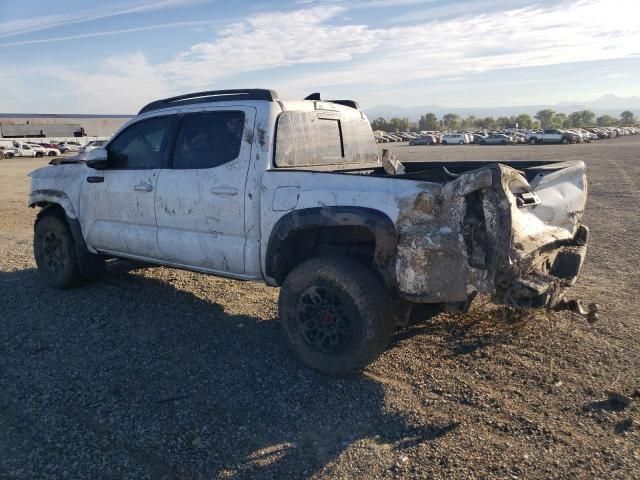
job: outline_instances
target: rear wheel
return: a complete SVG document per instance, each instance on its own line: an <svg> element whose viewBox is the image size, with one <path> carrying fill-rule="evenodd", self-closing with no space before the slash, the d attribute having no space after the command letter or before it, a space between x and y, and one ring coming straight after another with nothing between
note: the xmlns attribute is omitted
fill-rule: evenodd
<svg viewBox="0 0 640 480"><path fill-rule="evenodd" d="M503 139L500 143L502 144L500 145L506 145L506 141L504 140Z"/></svg>
<svg viewBox="0 0 640 480"><path fill-rule="evenodd" d="M460 144L458 145L463 145L464 144L464 140L463 142L462 140L458 142Z"/></svg>
<svg viewBox="0 0 640 480"><path fill-rule="evenodd" d="M391 299L381 283L371 270L353 258L336 256L322 256L305 261L289 273L281 288L279 303L280 321L290 348L305 365L330 375L345 376L359 372L378 357L387 346L395 324L390 313Z"/></svg>

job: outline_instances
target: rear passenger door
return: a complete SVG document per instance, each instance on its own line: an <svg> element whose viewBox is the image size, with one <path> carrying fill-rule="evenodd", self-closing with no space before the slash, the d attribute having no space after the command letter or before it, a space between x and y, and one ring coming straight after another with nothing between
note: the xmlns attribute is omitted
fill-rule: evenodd
<svg viewBox="0 0 640 480"><path fill-rule="evenodd" d="M188 111L182 114L175 138L173 152L169 164L159 175L155 203L159 249L166 262L199 270L238 275L244 274L244 255L246 238L244 216L247 173L250 165L254 123L256 113L253 107L240 106Z"/></svg>

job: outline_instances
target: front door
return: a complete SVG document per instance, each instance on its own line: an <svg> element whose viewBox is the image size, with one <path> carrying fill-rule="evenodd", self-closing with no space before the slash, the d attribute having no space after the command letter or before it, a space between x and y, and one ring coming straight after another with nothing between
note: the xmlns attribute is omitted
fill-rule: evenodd
<svg viewBox="0 0 640 480"><path fill-rule="evenodd" d="M255 116L255 109L251 107L210 107L191 110L183 114L176 135L174 152L167 169L163 169L159 175L155 200L159 249L167 262L200 270L237 275L244 274L244 254L246 238L244 221L245 185L250 162Z"/></svg>
<svg viewBox="0 0 640 480"><path fill-rule="evenodd" d="M86 167L86 177L82 184L79 218L87 244L98 251L149 259L160 259L157 241L157 229L154 200L160 168L168 150L170 132L173 116L157 116L136 122L119 133L107 146L108 158L106 169L96 170Z"/></svg>

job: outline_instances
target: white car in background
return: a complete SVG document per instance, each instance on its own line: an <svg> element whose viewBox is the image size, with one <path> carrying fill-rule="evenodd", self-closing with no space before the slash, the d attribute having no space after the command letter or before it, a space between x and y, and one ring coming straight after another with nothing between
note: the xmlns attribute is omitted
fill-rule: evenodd
<svg viewBox="0 0 640 480"><path fill-rule="evenodd" d="M79 152L80 150L80 144L76 142L63 142L57 145L61 153L75 152Z"/></svg>
<svg viewBox="0 0 640 480"><path fill-rule="evenodd" d="M442 139L442 145L453 144L459 144L461 145L470 143L469 140L469 136L466 134L445 134Z"/></svg>
<svg viewBox="0 0 640 480"><path fill-rule="evenodd" d="M96 148L104 147L104 145L108 142L105 140L98 140L94 141L90 141L85 145L80 147L79 150L80 153L84 153L92 150Z"/></svg>
<svg viewBox="0 0 640 480"><path fill-rule="evenodd" d="M42 156L56 156L60 154L60 150L57 149L52 147L47 147L43 145L37 143L31 142L27 142L29 146L30 146L35 150L37 154L42 154Z"/></svg>

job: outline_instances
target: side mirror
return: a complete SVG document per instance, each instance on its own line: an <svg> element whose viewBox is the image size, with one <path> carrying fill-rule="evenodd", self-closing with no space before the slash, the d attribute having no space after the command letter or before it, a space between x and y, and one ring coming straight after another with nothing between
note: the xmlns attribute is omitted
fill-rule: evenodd
<svg viewBox="0 0 640 480"><path fill-rule="evenodd" d="M100 147L91 150L87 152L86 165L91 168L96 169L106 169L108 162L108 151L104 148Z"/></svg>

